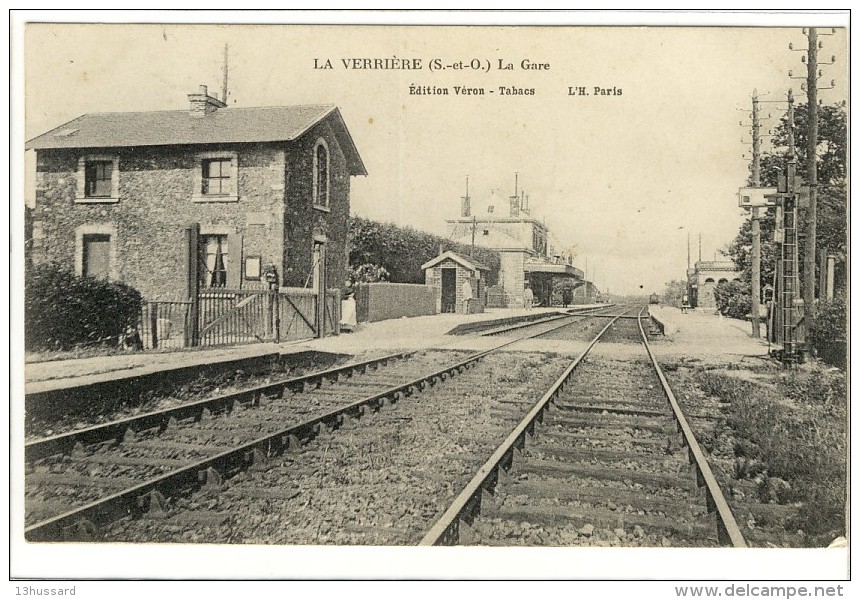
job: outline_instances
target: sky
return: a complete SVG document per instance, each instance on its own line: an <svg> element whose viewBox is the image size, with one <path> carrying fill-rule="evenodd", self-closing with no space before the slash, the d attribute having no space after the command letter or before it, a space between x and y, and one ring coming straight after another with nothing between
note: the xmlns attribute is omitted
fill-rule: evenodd
<svg viewBox="0 0 860 600"><path fill-rule="evenodd" d="M471 27L219 25L106 25L28 24L25 29L25 136L27 140L86 112L186 109L187 95L201 84L220 94L223 45L229 44L229 106L243 107L300 104L336 104L340 109L369 173L352 179L352 214L447 235L446 219L457 217L467 175L473 201L513 193L514 172L529 197L533 216L546 221L557 247L574 254L574 265L589 272L600 288L615 293L660 292L667 281L684 278L689 234L695 262L701 234L703 260L718 258L746 216L737 206L736 189L744 184L748 169L750 95L756 88L764 100L781 100L790 85L801 98L800 81L792 81L787 74L806 75L800 53L787 47L806 48L801 28L637 27ZM821 82L836 80L836 88L819 93L828 104L848 98L847 35L841 30L822 39L821 59L836 55L836 64L827 67ZM343 59L421 59L421 70L346 70ZM410 95L410 85L448 88L449 95ZM484 96L455 95L454 85L485 89ZM763 104L775 127L785 104ZM502 95L499 86L533 89L532 95ZM522 69L523 60L550 66L540 70ZM594 95L594 87L621 90L621 94ZM589 96L569 95L570 86L588 88ZM430 70L434 58L451 68ZM314 68L330 60L333 69ZM500 61L515 69L499 70ZM473 58L482 68L469 69Z"/></svg>

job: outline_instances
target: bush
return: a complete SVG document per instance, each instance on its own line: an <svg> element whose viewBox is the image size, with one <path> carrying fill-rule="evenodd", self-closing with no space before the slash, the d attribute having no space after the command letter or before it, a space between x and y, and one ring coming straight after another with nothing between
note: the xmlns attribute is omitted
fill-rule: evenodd
<svg viewBox="0 0 860 600"><path fill-rule="evenodd" d="M350 273L350 279L357 283L371 283L384 282L388 281L390 276L387 270L381 266L370 263L366 263L351 268Z"/></svg>
<svg viewBox="0 0 860 600"><path fill-rule="evenodd" d="M424 283L424 273L420 266L440 254L440 246L443 250L452 250L465 257L469 256L470 250L469 246L453 242L449 239L423 232L410 227L402 227L389 223L382 223L359 217L351 217L349 231L349 263L353 269L366 264L371 264L384 268L389 275L389 281L397 283ZM500 265L500 253L481 247L474 247L474 260L484 264L489 268L487 286L493 285L497 282Z"/></svg>
<svg viewBox="0 0 860 600"><path fill-rule="evenodd" d="M25 276L25 346L28 351L69 349L75 346L107 342L116 343L127 327L137 325L143 303L141 293L126 284L87 277L79 277L61 267L48 264L34 267Z"/></svg>
<svg viewBox="0 0 860 600"><path fill-rule="evenodd" d="M811 330L811 337L813 346L819 349L829 342L846 340L847 321L846 314L846 304L844 296L839 295L829 302L822 302L819 306Z"/></svg>
<svg viewBox="0 0 860 600"><path fill-rule="evenodd" d="M737 281L719 283L714 290L715 301L720 314L734 318L741 319L745 319L752 309L750 285L746 283Z"/></svg>

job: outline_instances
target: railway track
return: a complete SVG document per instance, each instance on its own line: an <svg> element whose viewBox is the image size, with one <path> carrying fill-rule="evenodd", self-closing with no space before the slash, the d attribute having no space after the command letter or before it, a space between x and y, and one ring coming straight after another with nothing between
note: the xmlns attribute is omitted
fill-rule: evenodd
<svg viewBox="0 0 860 600"><path fill-rule="evenodd" d="M32 440L25 445L25 537L31 541L96 540L101 529L116 520L161 510L169 498L219 487L224 479L265 463L268 459L352 422L364 415L411 396L469 368L489 354L525 339L562 329L585 317L566 317L486 351L433 363L428 357L404 353L348 365L300 377L272 383L45 438ZM383 370L390 362L398 367Z"/></svg>
<svg viewBox="0 0 860 600"><path fill-rule="evenodd" d="M747 546L690 426L651 351L642 322L642 310L635 321L619 314L608 322L579 356L502 442L422 539L420 545L463 544L500 545L582 545ZM590 354L599 341L629 342L638 338L644 351L640 360L615 361Z"/></svg>
<svg viewBox="0 0 860 600"><path fill-rule="evenodd" d="M481 418L462 387L474 390L473 367L490 354L536 336L572 339L593 330L583 327L582 315L516 329L518 337L480 353L455 357L402 354L381 358L376 366L355 364L240 392L241 397L216 397L172 409L184 413L142 415L136 423L111 423L94 439L92 430L75 432L76 440L40 440L28 449L28 524L25 534L30 541L91 540L172 541L171 531L184 530L182 541L261 541L246 534L233 534L248 524L234 515L254 515L251 522L287 515L287 528L282 522L261 540L280 543L367 543L417 543L448 504L459 486L450 487L450 496L441 496L435 485L422 489L399 519L409 524L398 528L398 520L380 524L374 519L343 520L341 537L329 537L333 513L356 502L356 495L375 489L390 503L402 502L402 493L384 482L408 477L401 467L380 482L372 473L395 467L389 456L409 452L405 436L413 419L431 419L439 413L439 393L460 399L465 407L457 433L439 419L439 435L423 441L413 435L410 444L453 443L462 456L444 452L444 462L461 466L466 478L496 446L482 429L498 430L498 440L530 407L531 386L516 392L523 395L496 405L495 412L483 413L484 426L471 425L470 420ZM515 353L507 361L512 365L532 364L535 373L555 360L562 370L562 357L529 359ZM693 524L684 545L720 544L720 536L698 536L707 527ZM605 325L634 323L612 309L587 320ZM318 525L303 527L288 515L316 508ZM478 524L476 537L455 540L470 543L499 543ZM336 490L350 498L327 507L318 498ZM66 487L79 506L62 506L56 490ZM518 462L511 473L516 485L538 481L532 476L523 479ZM650 495L652 510L667 511L666 498ZM629 344L629 336L610 326L603 331ZM640 511L637 490L628 491L627 504ZM368 445L356 447L354 439L338 450L337 440L353 437ZM463 372L463 383L439 384ZM422 418L403 410L424 405ZM651 542L650 528L644 534L630 541ZM408 468L426 473L428 466L409 464ZM455 530L460 531L460 518L474 519L474 513L456 519ZM429 402L421 402L420 390L428 390ZM707 520L707 501L697 513ZM637 535L636 525L624 527L615 526ZM643 416L639 413L627 406L628 417ZM428 448L424 460L433 462L433 452ZM185 528L197 528L203 533L189 535ZM522 530L516 534L521 541L530 539ZM675 507L689 502L684 498L676 498ZM577 501L581 504L589 495L582 491ZM605 449L601 459L611 456L611 449ZM654 440L639 445L658 447ZM327 481L321 473L328 473L335 482ZM495 471L502 482L509 476ZM400 401L414 396L418 403ZM230 535L218 533L229 525ZM294 525L300 533L287 534Z"/></svg>

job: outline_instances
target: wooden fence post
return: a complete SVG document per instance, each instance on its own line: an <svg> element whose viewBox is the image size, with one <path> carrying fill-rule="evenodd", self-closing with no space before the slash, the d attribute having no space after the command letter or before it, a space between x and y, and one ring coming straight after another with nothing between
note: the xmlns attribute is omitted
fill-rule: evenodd
<svg viewBox="0 0 860 600"><path fill-rule="evenodd" d="M187 285L186 294L191 303L189 309L189 330L186 335L191 346L198 346L200 342L199 335L199 278L198 269L199 261L198 254L199 234L200 230L199 223L193 223L184 230L186 253L186 263Z"/></svg>

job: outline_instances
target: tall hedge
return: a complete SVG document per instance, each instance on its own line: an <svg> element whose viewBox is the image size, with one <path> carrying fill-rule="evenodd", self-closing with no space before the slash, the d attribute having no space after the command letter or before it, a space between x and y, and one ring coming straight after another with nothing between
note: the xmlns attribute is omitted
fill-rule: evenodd
<svg viewBox="0 0 860 600"><path fill-rule="evenodd" d="M42 350L63 349L102 342L116 345L128 326L135 326L138 321L143 303L142 295L135 289L125 284L88 277L80 277L65 269L49 263L33 267L27 272L25 278L25 346L27 350Z"/></svg>
<svg viewBox="0 0 860 600"><path fill-rule="evenodd" d="M441 247L443 251L451 250L467 258L470 254L470 246L453 242L449 239L431 234L409 227L403 227L390 223L383 223L359 217L350 217L350 230L349 259L351 267L367 264L379 265L389 272L389 281L399 283L424 283L424 273L420 266L438 255ZM500 265L499 252L476 246L472 258L490 268L487 285L497 284Z"/></svg>

